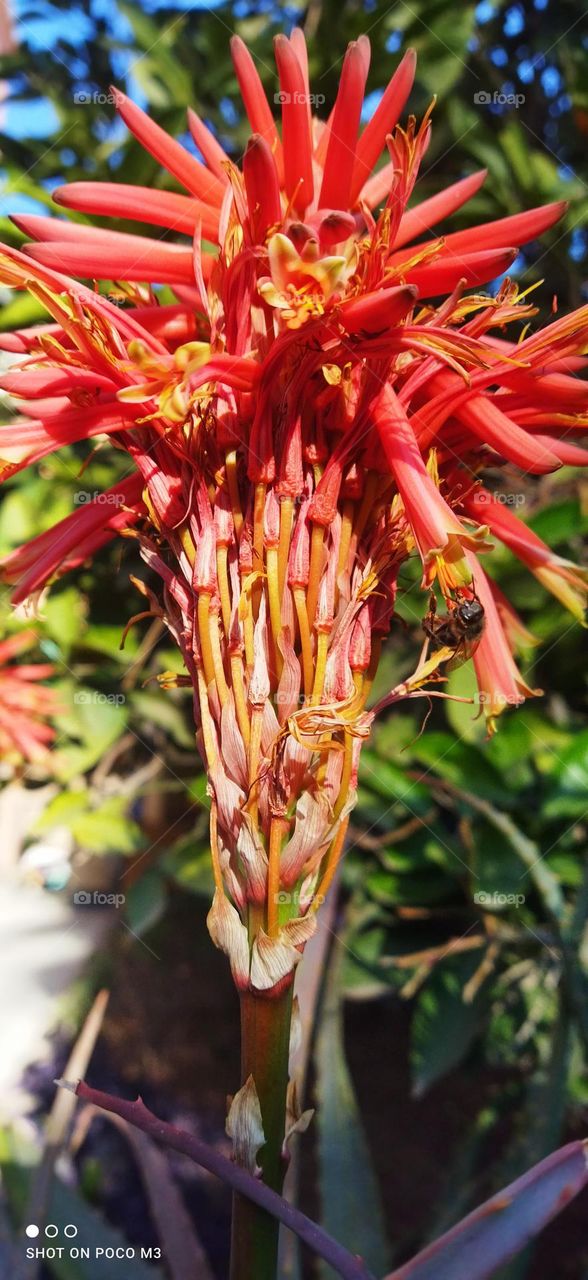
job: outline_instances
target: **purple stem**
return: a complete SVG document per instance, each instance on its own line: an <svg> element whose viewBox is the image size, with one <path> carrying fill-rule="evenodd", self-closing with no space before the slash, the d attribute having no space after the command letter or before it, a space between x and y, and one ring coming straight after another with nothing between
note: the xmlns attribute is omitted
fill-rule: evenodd
<svg viewBox="0 0 588 1280"><path fill-rule="evenodd" d="M154 1139L191 1158L199 1165L218 1177L234 1190L258 1205L276 1218L292 1231L316 1254L323 1258L345 1280L376 1280L360 1258L351 1254L318 1225L259 1180L196 1137L157 1118L144 1104L140 1098L133 1102L115 1097L90 1087L81 1080L75 1085L66 1081L56 1082L73 1092L81 1099L119 1116Z"/></svg>

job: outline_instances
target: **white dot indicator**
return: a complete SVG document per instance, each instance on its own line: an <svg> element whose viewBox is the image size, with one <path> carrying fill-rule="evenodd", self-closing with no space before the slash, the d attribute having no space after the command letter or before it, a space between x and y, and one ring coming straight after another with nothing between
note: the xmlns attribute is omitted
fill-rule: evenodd
<svg viewBox="0 0 588 1280"><path fill-rule="evenodd" d="M25 1229L26 1236L30 1238L34 1238L38 1236L40 1230L38 1226L34 1224L29 1224Z"/></svg>

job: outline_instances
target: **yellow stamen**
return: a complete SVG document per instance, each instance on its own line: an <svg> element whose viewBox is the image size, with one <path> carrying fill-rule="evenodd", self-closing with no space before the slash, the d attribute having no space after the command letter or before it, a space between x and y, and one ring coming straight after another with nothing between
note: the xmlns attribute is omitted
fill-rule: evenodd
<svg viewBox="0 0 588 1280"><path fill-rule="evenodd" d="M285 585L292 527L294 504L292 498L283 498L280 505L280 527L278 557L278 572L279 598L281 602Z"/></svg>
<svg viewBox="0 0 588 1280"><path fill-rule="evenodd" d="M235 531L238 540L239 540L243 524L243 518L240 499L238 480L237 457L236 451L233 450L226 455L226 473Z"/></svg>
<svg viewBox="0 0 588 1280"><path fill-rule="evenodd" d="M247 748L250 740L250 725L245 698L243 669L241 655L233 652L230 659L232 685L237 719L240 731Z"/></svg>
<svg viewBox="0 0 588 1280"><path fill-rule="evenodd" d="M249 768L248 772L249 792L247 807L253 822L257 826L259 782L258 778L261 749L261 739L263 715L263 707L253 706L249 748Z"/></svg>
<svg viewBox="0 0 588 1280"><path fill-rule="evenodd" d="M316 705L320 702L323 690L329 639L329 633L322 630L318 633L317 640L317 650L316 665L313 688L312 689L311 704Z"/></svg>
<svg viewBox="0 0 588 1280"><path fill-rule="evenodd" d="M254 506L253 541L253 571L262 575L264 568L264 514L266 491L266 484L258 482L255 489ZM256 581L253 591L253 613L256 618L259 610L262 577Z"/></svg>
<svg viewBox="0 0 588 1280"><path fill-rule="evenodd" d="M274 816L271 820L269 841L268 864L267 909L267 932L270 937L276 937L279 931L279 901L280 879L280 857L282 840L287 824L283 818Z"/></svg>
<svg viewBox="0 0 588 1280"><path fill-rule="evenodd" d="M191 566L194 566L196 553L190 531L188 525L185 523L179 527L178 532L182 546Z"/></svg>
<svg viewBox="0 0 588 1280"><path fill-rule="evenodd" d="M213 657L214 669L214 674L219 695L222 707L224 706L229 697L229 690L225 674L220 640L219 621L218 614L210 615L210 633L211 649Z"/></svg>
<svg viewBox="0 0 588 1280"><path fill-rule="evenodd" d="M311 537L310 558L310 573L307 591L307 611L309 621L312 627L315 616L321 576L323 571L324 549L324 529L322 525L313 524Z"/></svg>
<svg viewBox="0 0 588 1280"><path fill-rule="evenodd" d="M197 670L199 699L201 722L201 728L205 754L209 769L214 767L217 759L213 727L209 709L206 680L201 667L198 663Z"/></svg>
<svg viewBox="0 0 588 1280"><path fill-rule="evenodd" d="M345 571L348 562L349 550L353 526L355 507L353 501L349 500L344 503L342 515L342 520L340 546L339 553L337 577Z"/></svg>
<svg viewBox="0 0 588 1280"><path fill-rule="evenodd" d="M218 848L218 824L217 805L214 798L211 803L210 824L210 836L212 863L215 888L224 895L224 888Z"/></svg>
<svg viewBox="0 0 588 1280"><path fill-rule="evenodd" d="M210 614L211 592L203 591L199 594L198 603L198 626L203 669L207 687L215 681L215 666L210 631Z"/></svg>
<svg viewBox="0 0 588 1280"><path fill-rule="evenodd" d="M246 661L247 667L251 670L254 664L254 626L251 602L248 602L247 611L243 620L243 629Z"/></svg>
<svg viewBox="0 0 588 1280"><path fill-rule="evenodd" d="M338 797L333 811L335 819L339 817L347 800L353 764L353 735L347 731L344 735L344 758Z"/></svg>
<svg viewBox="0 0 588 1280"><path fill-rule="evenodd" d="M372 642L370 663L364 677L361 698L361 706L365 705L369 696L378 668L382 642L381 636L372 636Z"/></svg>
<svg viewBox="0 0 588 1280"><path fill-rule="evenodd" d="M316 911L325 897L334 879L343 849L349 821L348 816L341 823L328 853L324 875L318 886L310 907L311 911Z"/></svg>
<svg viewBox="0 0 588 1280"><path fill-rule="evenodd" d="M228 640L230 631L231 611L231 604L227 563L228 557L228 547L220 544L217 548L217 575L223 623L226 638Z"/></svg>
<svg viewBox="0 0 588 1280"><path fill-rule="evenodd" d="M306 601L306 595L303 587L293 587L293 593L298 622L300 637L304 688L306 697L310 696L313 685L313 663L311 637Z"/></svg>
<svg viewBox="0 0 588 1280"><path fill-rule="evenodd" d="M268 596L269 602L270 621L273 641L274 658L278 679L282 673L283 665L283 659L277 643L282 630L281 617L281 600L279 588L279 582L278 547L266 547Z"/></svg>

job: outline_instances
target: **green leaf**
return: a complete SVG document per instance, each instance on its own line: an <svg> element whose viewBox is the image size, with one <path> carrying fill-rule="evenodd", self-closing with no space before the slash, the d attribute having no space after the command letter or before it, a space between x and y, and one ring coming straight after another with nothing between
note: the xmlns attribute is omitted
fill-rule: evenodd
<svg viewBox="0 0 588 1280"><path fill-rule="evenodd" d="M488 822L483 819L477 823L474 845L474 868L475 874L474 885L475 891L482 891L486 894L495 895L518 896L528 888L519 858L514 851L511 843ZM497 910L506 909L507 903L502 907L498 904ZM490 904L483 909L493 909Z"/></svg>
<svg viewBox="0 0 588 1280"><path fill-rule="evenodd" d="M84 790L77 790L73 791L63 791L51 800L35 823L32 829L32 834L42 834L60 826L70 827L73 821L87 810L89 802L88 792Z"/></svg>
<svg viewBox="0 0 588 1280"><path fill-rule="evenodd" d="M343 995L347 998L360 1000L373 999L384 994L389 994L391 987L396 987L395 975L382 970L380 964L387 944L388 929L382 924L372 923L371 926L346 932L344 936L344 952L342 964L341 979Z"/></svg>
<svg viewBox="0 0 588 1280"><path fill-rule="evenodd" d="M588 730L584 730L575 737L567 749L562 752L553 771L549 793L544 806L545 816L552 818L581 817L586 811L588 791Z"/></svg>
<svg viewBox="0 0 588 1280"><path fill-rule="evenodd" d="M502 806L512 803L512 798L508 796L501 776L482 751L473 745L459 740L449 733L427 731L414 745L414 754L422 763L427 765L433 782L435 774Z"/></svg>
<svg viewBox="0 0 588 1280"><path fill-rule="evenodd" d="M419 781L414 781L408 776L407 772L391 762L383 759L373 751L364 749L361 756L360 775L363 786L391 803L397 801L401 802L410 813L420 814L425 813L432 803L428 787Z"/></svg>
<svg viewBox="0 0 588 1280"><path fill-rule="evenodd" d="M167 896L164 882L160 873L156 870L149 870L126 892L125 915L128 924L133 933L140 937L156 924L163 914L167 903Z"/></svg>
<svg viewBox="0 0 588 1280"><path fill-rule="evenodd" d="M557 546L563 542L568 541L570 537L585 533L588 529L588 512L582 509L579 500L570 499L560 503L554 502L550 504L533 516L529 522L529 527L551 547Z"/></svg>
<svg viewBox="0 0 588 1280"><path fill-rule="evenodd" d="M366 878L366 889L380 904L392 907L411 905L428 905L449 900L454 892L451 880L443 874L429 871L419 875L411 875L397 874L383 869L369 873Z"/></svg>
<svg viewBox="0 0 588 1280"><path fill-rule="evenodd" d="M67 703L56 719L59 732L74 740L74 744L57 749L54 757L57 776L64 782L92 768L109 748L121 735L126 725L128 712L123 694L116 690L108 693L77 686L67 686Z"/></svg>
<svg viewBox="0 0 588 1280"><path fill-rule="evenodd" d="M49 594L43 609L45 631L58 642L62 651L67 658L74 644L79 643L80 637L83 632L87 610L86 602L75 587L68 587L58 592Z"/></svg>
<svg viewBox="0 0 588 1280"><path fill-rule="evenodd" d="M164 730L178 746L194 750L194 731L188 727L187 718L185 712L186 700L181 703L175 700L172 693L159 690L158 692L138 691L132 695L131 704L132 711L148 722L156 725Z"/></svg>
<svg viewBox="0 0 588 1280"><path fill-rule="evenodd" d="M84 848L96 853L110 853L129 854L135 851L142 841L141 828L129 817L129 799L124 797L112 797L99 807L85 812L70 820L69 825L78 844Z"/></svg>
<svg viewBox="0 0 588 1280"><path fill-rule="evenodd" d="M457 1066L468 1052L480 1029L483 1017L483 1004L479 997L471 1003L464 1003L463 989L480 964L480 953L456 957L445 961L437 968L417 999L412 1025L411 1056L413 1075L413 1089L416 1096L421 1096L439 1079Z"/></svg>
<svg viewBox="0 0 588 1280"><path fill-rule="evenodd" d="M345 1060L341 995L342 947L335 943L328 972L315 1050L318 1139L318 1174L322 1209L321 1220L325 1228L342 1244L363 1257L367 1265L376 1274L382 1274L388 1266L389 1252L378 1186L362 1125L351 1077ZM334 1276L332 1270L322 1264L320 1271L322 1276Z"/></svg>

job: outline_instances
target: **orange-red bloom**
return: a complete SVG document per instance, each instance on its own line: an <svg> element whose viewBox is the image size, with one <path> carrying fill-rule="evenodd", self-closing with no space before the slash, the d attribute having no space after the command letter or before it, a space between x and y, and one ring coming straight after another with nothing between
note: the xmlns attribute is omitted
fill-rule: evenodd
<svg viewBox="0 0 588 1280"><path fill-rule="evenodd" d="M21 415L0 428L0 465L5 478L60 446L106 435L129 454L129 472L104 503L93 502L6 559L3 570L20 600L124 530L137 538L144 560L163 580L161 603L148 591L150 609L161 614L182 651L194 692L199 744L207 767L212 804L212 843L216 890L210 932L229 954L237 983L270 991L289 979L341 853L362 741L370 730L366 706L381 644L393 624L399 569L409 556L421 557L424 615L432 588L441 594L450 613L474 594L485 609L486 628L473 660L489 721L531 692L516 668L510 647L521 626L482 568L496 536L514 549L531 569L579 613L585 582L479 488L479 474L508 464L535 475L587 460L575 438L587 427L588 391L580 373L588 340L588 306L519 341L535 309L508 279L494 296L482 288L507 270L521 245L546 231L564 212L560 203L443 236L436 228L479 190L485 174L471 174L425 202L408 208L430 137L431 121L398 123L413 85L415 54L405 55L367 126L360 128L370 46L363 36L346 51L336 103L327 122L313 118L304 38L296 31L275 41L282 119L278 129L250 54L237 37L231 42L235 69L252 133L239 168L193 111L188 122L201 159L168 136L121 93L115 98L127 127L183 190L179 193L84 181L60 188L55 198L63 208L166 227L174 239L146 238L55 218L19 217L16 223L33 240L20 251L0 248L0 281L32 292L48 311L48 324L0 338L0 345L19 360L2 379ZM438 673L443 657L432 653L392 697L413 696ZM124 309L90 286L94 279L114 286ZM162 304L157 285L171 285L176 301Z"/></svg>
<svg viewBox="0 0 588 1280"><path fill-rule="evenodd" d="M34 763L47 760L49 756L48 748L55 738L55 731L47 720L58 711L58 700L54 690L39 683L55 674L53 664L31 663L16 663L12 661L33 645L36 638L31 631L21 631L0 642L0 758L10 761Z"/></svg>

